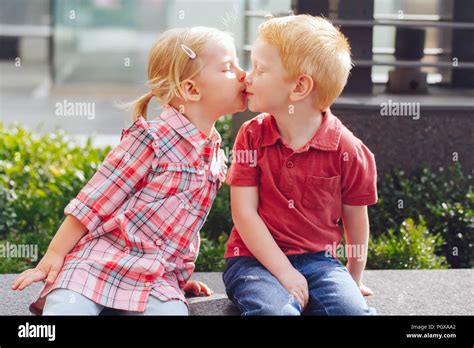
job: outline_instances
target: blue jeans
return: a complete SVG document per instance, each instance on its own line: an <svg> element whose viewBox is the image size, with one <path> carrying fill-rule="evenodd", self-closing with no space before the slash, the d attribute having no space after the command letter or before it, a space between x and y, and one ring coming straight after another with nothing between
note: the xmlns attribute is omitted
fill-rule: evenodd
<svg viewBox="0 0 474 348"><path fill-rule="evenodd" d="M105 307L72 290L59 288L52 291L47 295L43 311L43 316L54 315L107 315L129 316L166 315L188 315L188 309L186 304L180 300L162 301L155 297L150 295L144 312L136 312Z"/></svg>
<svg viewBox="0 0 474 348"><path fill-rule="evenodd" d="M230 258L226 260L226 268L223 274L223 279L228 297L237 305L242 315L375 315L375 309L368 307L358 287L346 268L335 258L326 256L324 251L320 252L292 255L288 257L293 267L305 277L308 283L309 295L309 302L303 313L298 302L266 268L256 258L243 256Z"/></svg>

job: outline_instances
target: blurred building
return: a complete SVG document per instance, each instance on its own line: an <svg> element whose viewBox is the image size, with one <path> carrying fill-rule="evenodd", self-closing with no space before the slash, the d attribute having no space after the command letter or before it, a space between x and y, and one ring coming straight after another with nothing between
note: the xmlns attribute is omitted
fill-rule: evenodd
<svg viewBox="0 0 474 348"><path fill-rule="evenodd" d="M469 171L473 169L474 160L468 151L473 148L474 80L474 1L464 0L229 0L0 0L0 66L1 82L0 117L7 123L17 120L31 124L36 117L47 125L55 123L70 132L90 133L92 129L100 133L116 134L127 120L111 107L111 97L119 96L128 101L145 90L147 57L149 49L163 30L175 27L202 25L215 27L233 32L241 63L248 70L250 46L257 34L257 28L266 14L281 15L305 13L323 15L339 25L351 42L355 66L345 90L332 109L376 154L380 171L397 167L412 171L424 166L450 165L456 158ZM89 122L64 120L49 117L51 106L57 100L82 97L98 103L98 118ZM409 104L419 107L419 115L412 114L405 117L386 117L381 113L382 105ZM234 116L234 129L250 116L250 112ZM120 116L124 123L110 122Z"/></svg>

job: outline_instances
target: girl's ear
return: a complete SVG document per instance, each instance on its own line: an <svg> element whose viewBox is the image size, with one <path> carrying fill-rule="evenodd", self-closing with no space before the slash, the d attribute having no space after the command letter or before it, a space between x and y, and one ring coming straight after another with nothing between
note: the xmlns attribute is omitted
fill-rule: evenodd
<svg viewBox="0 0 474 348"><path fill-rule="evenodd" d="M196 102L201 100L201 94L199 89L197 86L195 81L188 79L182 82L182 88L184 92L184 98L187 100Z"/></svg>
<svg viewBox="0 0 474 348"><path fill-rule="evenodd" d="M307 97L312 91L314 86L313 79L308 75L300 75L296 81L290 93L290 100L294 101L298 101L303 99Z"/></svg>

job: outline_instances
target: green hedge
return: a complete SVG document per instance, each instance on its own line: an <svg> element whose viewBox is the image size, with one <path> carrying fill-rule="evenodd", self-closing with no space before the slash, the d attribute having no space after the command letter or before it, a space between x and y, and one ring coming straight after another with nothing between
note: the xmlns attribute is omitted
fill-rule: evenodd
<svg viewBox="0 0 474 348"><path fill-rule="evenodd" d="M408 176L399 170L379 178L379 204L369 208L371 224L371 236L368 261L368 268L456 268L473 266L472 253L474 223L473 202L473 176L463 174L459 165L433 172L425 170L418 175ZM0 224L0 243L37 244L41 257L64 217L63 208L77 193L97 169L110 148L98 149L93 147L90 138L84 147L71 142L65 134L57 133L38 136L20 126L5 128L0 122ZM195 267L199 271L218 271L224 268L223 254L227 237L232 225L229 201L229 187L223 184L202 231L201 251ZM0 273L19 272L35 264L28 259L6 258L0 262ZM226 118L217 125L223 136L223 147L231 148L230 131L230 119Z"/></svg>
<svg viewBox="0 0 474 348"><path fill-rule="evenodd" d="M0 125L0 198L0 243L37 245L41 254L45 251L60 224L64 217L63 210L65 206L95 172L110 148L100 149L93 148L90 139L85 146L71 145L70 140L61 132L39 136L19 126L8 129ZM0 272L18 272L32 265L28 260L20 259L4 259L0 264Z"/></svg>
<svg viewBox="0 0 474 348"><path fill-rule="evenodd" d="M474 197L473 190L474 182L472 174L464 174L460 165L456 163L448 168L440 168L436 171L425 169L418 174L409 176L402 171L397 170L380 178L378 185L378 190L380 198L378 204L369 208L369 214L371 226L371 232L375 240L385 235L388 230L396 230L401 231L400 227L406 219L410 218L426 227L431 236L441 239L435 249L435 254L444 256L451 268L469 268L474 266L473 255L474 233ZM401 232L394 235L400 236Z"/></svg>

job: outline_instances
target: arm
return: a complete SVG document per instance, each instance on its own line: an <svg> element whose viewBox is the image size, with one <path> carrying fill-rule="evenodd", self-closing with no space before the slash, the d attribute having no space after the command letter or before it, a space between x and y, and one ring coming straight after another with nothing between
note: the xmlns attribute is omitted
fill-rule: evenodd
<svg viewBox="0 0 474 348"><path fill-rule="evenodd" d="M99 169L73 200L65 208L66 217L49 246L47 252L35 268L26 270L16 278L12 285L13 290L22 290L34 282L46 279L47 283L52 283L56 278L63 265L65 257L75 246L85 233L96 233L97 227L119 207L127 196L149 170L154 154L154 149L151 145L152 141L146 129L139 127L122 138L121 143L107 155Z"/></svg>
<svg viewBox="0 0 474 348"><path fill-rule="evenodd" d="M78 220L72 216L67 216L65 220L64 220L50 244L47 251L41 260L35 268L26 270L17 277L12 284L12 290L22 290L34 282L44 280L48 283L52 283L56 278L64 262L65 257L74 247L87 231L86 227Z"/></svg>
<svg viewBox="0 0 474 348"><path fill-rule="evenodd" d="M281 250L273 238L270 232L258 213L258 206L259 198L257 186L247 187L231 186L231 205L233 221L240 235L246 246L262 265L277 278L288 291L295 296L303 309L308 301L308 287L306 279L293 267L286 256Z"/></svg>
<svg viewBox="0 0 474 348"><path fill-rule="evenodd" d="M63 222L49 245L48 250L56 252L56 253L65 257L75 246L84 235L86 234L87 230L85 226L78 220L73 216L69 215Z"/></svg>
<svg viewBox="0 0 474 348"><path fill-rule="evenodd" d="M343 204L343 221L345 234L346 244L347 247L355 246L350 250L357 251L348 255L347 256L347 269L359 287L363 295L371 295L372 291L363 285L362 280L363 272L365 268L367 258L367 254L369 233L369 222L367 210L367 206L352 206Z"/></svg>

